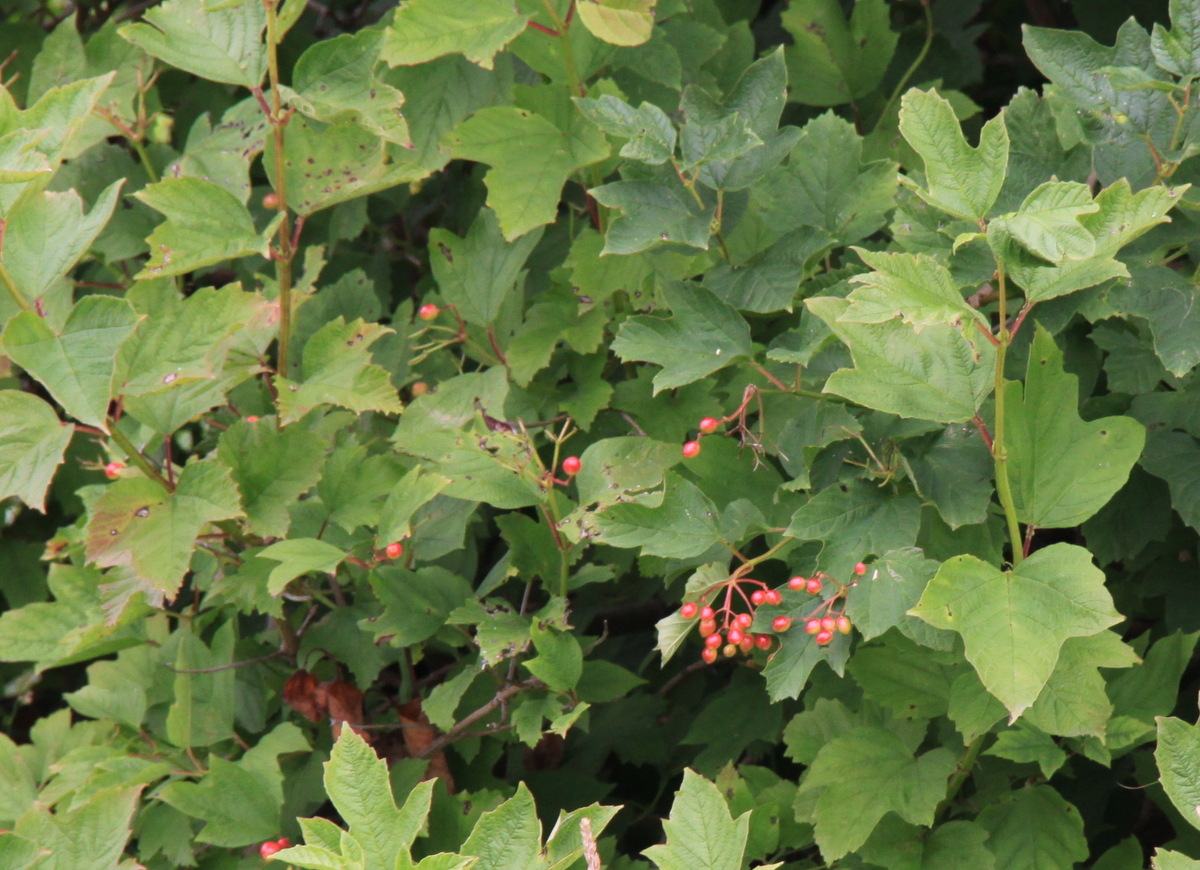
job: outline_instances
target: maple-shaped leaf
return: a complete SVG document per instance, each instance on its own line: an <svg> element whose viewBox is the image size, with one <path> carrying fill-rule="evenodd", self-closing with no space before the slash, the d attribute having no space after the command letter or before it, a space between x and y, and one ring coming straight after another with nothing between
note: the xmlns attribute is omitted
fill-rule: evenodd
<svg viewBox="0 0 1200 870"><path fill-rule="evenodd" d="M937 628L955 630L963 637L966 658L974 665L987 690L1004 704L1014 719L1033 704L1051 676L1063 644L1068 638L1090 636L1120 621L1104 582L1104 574L1092 564L1090 552L1080 547L1059 543L1037 551L1015 568L1005 572L969 554L945 561L911 613Z"/></svg>
<svg viewBox="0 0 1200 870"><path fill-rule="evenodd" d="M986 318L968 304L949 270L934 257L922 254L871 252L861 248L853 249L873 271L851 277L850 282L857 285L847 298L852 304L838 319L843 322L884 323L898 316L906 323L912 323L918 332L924 326L941 323L958 324L966 320L974 320L986 326Z"/></svg>
<svg viewBox="0 0 1200 870"><path fill-rule="evenodd" d="M0 499L16 496L29 506L45 511L45 494L71 440L75 428L61 422L51 405L33 394L17 390L2 390L0 394Z"/></svg>
<svg viewBox="0 0 1200 870"><path fill-rule="evenodd" d="M87 527L87 558L102 567L129 566L143 579L170 598L176 593L187 570L197 536L208 523L243 516L237 488L228 469L215 459L192 460L180 473L175 491L169 491L156 481L143 477L121 478L107 487L92 507Z"/></svg>
<svg viewBox="0 0 1200 870"><path fill-rule="evenodd" d="M515 4L509 0L460 0L450 7L441 0L409 0L396 10L391 26L387 28L382 58L391 66L420 64L451 53L461 53L473 62L490 71L493 67L495 55L524 30L531 15L519 13Z"/></svg>
<svg viewBox="0 0 1200 870"><path fill-rule="evenodd" d="M676 793L669 819L663 822L667 844L651 846L643 852L662 870L694 870L701 867L707 870L741 870L750 826L750 813L745 813L734 819L722 793L714 784L690 769L685 769L682 784Z"/></svg>

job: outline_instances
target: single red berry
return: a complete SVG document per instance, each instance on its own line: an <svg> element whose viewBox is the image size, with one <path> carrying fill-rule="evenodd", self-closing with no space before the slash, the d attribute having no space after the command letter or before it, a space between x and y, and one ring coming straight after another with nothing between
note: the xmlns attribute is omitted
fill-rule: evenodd
<svg viewBox="0 0 1200 870"><path fill-rule="evenodd" d="M748 653L753 650L755 643L754 637L746 634L738 644L740 650L744 653Z"/></svg>
<svg viewBox="0 0 1200 870"><path fill-rule="evenodd" d="M684 619L692 619L697 615L699 608L694 602L689 602L682 605L679 612Z"/></svg>
<svg viewBox="0 0 1200 870"><path fill-rule="evenodd" d="M809 634L818 634L822 629L821 620L817 618L808 619L805 625L805 631Z"/></svg>
<svg viewBox="0 0 1200 870"><path fill-rule="evenodd" d="M109 479L115 479L120 476L120 472L126 467L122 463L116 462L110 462L104 466L104 472Z"/></svg>
<svg viewBox="0 0 1200 870"><path fill-rule="evenodd" d="M779 605L783 598L777 590L767 590L765 593L765 599L768 604L773 605Z"/></svg>
<svg viewBox="0 0 1200 870"><path fill-rule="evenodd" d="M726 645L723 649L723 654L727 657L732 657L738 653L738 647L734 644L731 643Z"/></svg>
<svg viewBox="0 0 1200 870"><path fill-rule="evenodd" d="M427 383L423 381L417 381L410 386L410 391L413 397L419 397L425 394L429 391L429 387Z"/></svg>
<svg viewBox="0 0 1200 870"><path fill-rule="evenodd" d="M738 626L743 629L749 628L753 621L753 617L748 613L742 613L737 616L735 621Z"/></svg>
<svg viewBox="0 0 1200 870"><path fill-rule="evenodd" d="M574 456L569 456L563 460L562 465L563 472L570 477L578 474L581 469L581 462L579 458Z"/></svg>
<svg viewBox="0 0 1200 870"><path fill-rule="evenodd" d="M760 634L755 637L755 643L758 648L765 650L770 648L772 641L770 635Z"/></svg>
<svg viewBox="0 0 1200 870"><path fill-rule="evenodd" d="M744 636L743 630L735 626L729 629L727 633L727 638L729 643L734 644L739 644Z"/></svg>
<svg viewBox="0 0 1200 870"><path fill-rule="evenodd" d="M780 616L775 618L772 624L773 631L781 633L786 632L791 627L792 621L789 617L784 616Z"/></svg>
<svg viewBox="0 0 1200 870"><path fill-rule="evenodd" d="M251 424L259 422L259 417L256 415L248 415L244 418L246 422Z"/></svg>
<svg viewBox="0 0 1200 870"><path fill-rule="evenodd" d="M281 837L277 842L281 849L290 848L292 845L289 839L285 837Z"/></svg>
<svg viewBox="0 0 1200 870"><path fill-rule="evenodd" d="M718 655L716 650L712 648L707 648L702 651L702 659L709 664L713 664L716 660Z"/></svg>
<svg viewBox="0 0 1200 870"><path fill-rule="evenodd" d="M819 646L823 646L829 644L833 637L833 632L825 630L818 633L815 637L815 641Z"/></svg>
<svg viewBox="0 0 1200 870"><path fill-rule="evenodd" d="M710 434L716 431L719 425L719 423L717 419L710 417L700 419L699 426L700 431L706 434Z"/></svg>
<svg viewBox="0 0 1200 870"><path fill-rule="evenodd" d="M843 634L848 634L851 632L852 626L850 619L844 616L837 617L836 627L839 632Z"/></svg>
<svg viewBox="0 0 1200 870"><path fill-rule="evenodd" d="M756 606L762 605L766 600L766 592L760 589L753 592L750 597L752 603Z"/></svg>
<svg viewBox="0 0 1200 870"><path fill-rule="evenodd" d="M702 636L706 637L716 631L716 621L712 619L701 620L699 624L699 632Z"/></svg>
<svg viewBox="0 0 1200 870"><path fill-rule="evenodd" d="M715 615L714 611L712 607L706 605L701 609L700 614L701 618L707 620L713 619Z"/></svg>
<svg viewBox="0 0 1200 870"><path fill-rule="evenodd" d="M806 590L809 594L814 595L818 594L821 592L823 584L819 579L814 577L809 579L806 584Z"/></svg>
<svg viewBox="0 0 1200 870"><path fill-rule="evenodd" d="M271 192L264 195L262 202L263 207L269 210L278 210L280 201L278 196L275 192Z"/></svg>
<svg viewBox="0 0 1200 870"><path fill-rule="evenodd" d="M688 459L693 458L699 455L701 451L701 446L699 442L694 440L684 443L682 450L683 456Z"/></svg>
<svg viewBox="0 0 1200 870"><path fill-rule="evenodd" d="M265 860L270 860L273 856L284 848L280 846L278 842L274 841L268 841L261 844L260 849L260 855Z"/></svg>
<svg viewBox="0 0 1200 870"><path fill-rule="evenodd" d="M820 619L822 630L831 632L835 629L837 624L835 617L827 616Z"/></svg>
<svg viewBox="0 0 1200 870"><path fill-rule="evenodd" d="M714 649L722 644L722 636L718 633L715 632L709 635L705 640L705 644L710 648Z"/></svg>
<svg viewBox="0 0 1200 870"><path fill-rule="evenodd" d="M867 567L864 563L858 562L854 568L854 573L860 577L866 573Z"/></svg>
<svg viewBox="0 0 1200 870"><path fill-rule="evenodd" d="M403 554L403 547L401 543L397 542L394 542L387 545L385 549L386 556L390 559L397 559Z"/></svg>
<svg viewBox="0 0 1200 870"><path fill-rule="evenodd" d="M789 588L795 591L798 591L805 588L806 582L805 578L800 576L794 576L788 582Z"/></svg>
<svg viewBox="0 0 1200 870"><path fill-rule="evenodd" d="M418 318L427 322L435 320L438 316L441 309L436 305L432 303L425 303L418 310Z"/></svg>

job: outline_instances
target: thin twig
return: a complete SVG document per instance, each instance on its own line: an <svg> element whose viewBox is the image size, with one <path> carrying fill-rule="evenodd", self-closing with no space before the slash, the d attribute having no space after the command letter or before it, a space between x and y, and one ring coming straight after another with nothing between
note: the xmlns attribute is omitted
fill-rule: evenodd
<svg viewBox="0 0 1200 870"><path fill-rule="evenodd" d="M417 754L415 758L425 758L435 754L452 743L467 736L465 732L473 724L489 715L504 703L522 691L545 688L545 683L538 679L532 678L525 681L507 686L496 694L494 698L462 719L449 730L434 740Z"/></svg>

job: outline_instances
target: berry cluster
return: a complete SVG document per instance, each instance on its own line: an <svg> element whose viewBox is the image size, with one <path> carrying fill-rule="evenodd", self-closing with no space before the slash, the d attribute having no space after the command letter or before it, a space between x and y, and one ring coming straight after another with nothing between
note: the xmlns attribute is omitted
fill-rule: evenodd
<svg viewBox="0 0 1200 870"><path fill-rule="evenodd" d="M754 649L768 650L774 641L770 635L750 633L749 629L753 622L756 609L761 604L777 605L783 601L779 591L769 588L761 581L735 576L706 590L701 599L705 602L723 586L725 590L724 603L715 609L707 603L687 602L681 607L680 614L686 619L699 618L698 630L704 638L705 648L701 657L708 663L716 662L719 647L727 658L739 653L748 654ZM735 611L735 591L746 605L747 611ZM773 626L776 631L783 631L790 627L790 620L781 629L780 617ZM748 596L742 585L757 587Z"/></svg>
<svg viewBox="0 0 1200 870"><path fill-rule="evenodd" d="M835 631L844 634L849 634L852 628L852 622L845 614L845 602L850 586L842 586L821 571L809 578L793 577L789 582L789 587L794 590L803 590L814 595L820 593L824 584L822 579L829 580L838 586L838 591L832 596L819 604L804 621L804 629L807 634L814 635L815 642L822 647L832 642ZM860 561L854 568L855 575L861 577L866 571L866 565ZM836 609L840 601L841 609Z"/></svg>
<svg viewBox="0 0 1200 870"><path fill-rule="evenodd" d="M704 417L699 422L698 427L701 434L694 440L689 441L684 444L682 450L683 456L688 459L693 458L699 455L701 451L701 446L699 438L706 434L710 434L714 433L725 419L720 420L712 417Z"/></svg>
<svg viewBox="0 0 1200 870"><path fill-rule="evenodd" d="M259 851L261 856L265 860L271 860L275 854L285 849L290 848L292 844L288 838L284 837L274 841L267 841L261 844Z"/></svg>

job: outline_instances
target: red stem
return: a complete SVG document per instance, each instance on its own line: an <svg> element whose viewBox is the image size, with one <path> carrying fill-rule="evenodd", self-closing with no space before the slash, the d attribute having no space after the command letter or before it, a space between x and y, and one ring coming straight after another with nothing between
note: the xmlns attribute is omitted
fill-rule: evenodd
<svg viewBox="0 0 1200 870"><path fill-rule="evenodd" d="M992 450L993 440L991 435L987 428L985 422L977 415L971 420L976 426L984 440L990 452Z"/></svg>
<svg viewBox="0 0 1200 870"><path fill-rule="evenodd" d="M560 36L559 32L553 29L532 20L528 23L532 28L550 36L555 37Z"/></svg>
<svg viewBox="0 0 1200 870"><path fill-rule="evenodd" d="M980 332L996 347L1000 347L1000 342L992 333L992 332L976 320L976 325Z"/></svg>

